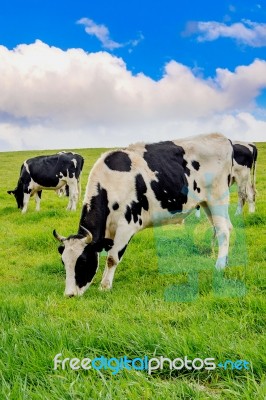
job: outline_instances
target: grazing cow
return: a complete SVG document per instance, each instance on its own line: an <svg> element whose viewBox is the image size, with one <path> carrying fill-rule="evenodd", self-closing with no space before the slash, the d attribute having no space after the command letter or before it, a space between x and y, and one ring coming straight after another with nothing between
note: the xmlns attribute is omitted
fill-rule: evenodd
<svg viewBox="0 0 266 400"><path fill-rule="evenodd" d="M249 207L249 212L252 213L255 211L255 200L256 190L255 186L256 180L256 164L258 151L256 146L252 143L243 142L237 141L232 141L234 153L233 160L232 177L231 175L230 185L237 184L238 188L238 206L236 210L236 215L241 214L245 203L247 200ZM196 215L198 217L200 217L200 208L201 207L197 206Z"/></svg>
<svg viewBox="0 0 266 400"><path fill-rule="evenodd" d="M228 179L232 169L232 155L233 151L231 142L221 134L210 134L173 141L168 141L150 144L136 144L124 149L107 152L100 157L91 170L89 177L77 234L65 238L54 230L53 234L61 243L58 249L61 254L66 272L65 296L82 295L89 286L98 268L98 253L104 249L108 252L105 269L101 283L101 289L111 289L115 270L123 255L130 240L136 232L156 224L175 223L184 219L198 204L202 205L217 234L219 249L216 268L221 269L226 266L231 225L228 214L229 191L228 186Z"/></svg>
<svg viewBox="0 0 266 400"><path fill-rule="evenodd" d="M244 205L247 200L249 207L249 212L251 213L255 212L255 200L256 190L255 186L256 176L256 164L258 151L256 146L252 143L247 143L238 141L234 141L233 144L234 154L232 176L232 184L236 182L238 189L238 206L235 214L241 214Z"/></svg>
<svg viewBox="0 0 266 400"><path fill-rule="evenodd" d="M22 209L22 213L26 212L30 197L36 194L36 210L39 211L40 207L41 194L43 189L50 189L57 190L66 185L67 184L69 188L69 202L67 208L69 210L75 210L79 192L79 179L83 168L84 160L82 156L78 154L70 152L62 152L54 155L44 156L39 156L25 160L21 167L19 180L16 188L7 192L9 194L13 194L15 197L17 202L18 208Z"/></svg>

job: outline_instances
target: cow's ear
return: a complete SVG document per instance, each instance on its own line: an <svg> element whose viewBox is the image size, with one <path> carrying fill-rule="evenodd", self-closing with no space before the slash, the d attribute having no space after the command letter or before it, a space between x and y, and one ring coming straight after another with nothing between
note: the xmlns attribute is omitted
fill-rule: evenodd
<svg viewBox="0 0 266 400"><path fill-rule="evenodd" d="M62 255L63 252L65 247L62 245L58 247L58 252Z"/></svg>
<svg viewBox="0 0 266 400"><path fill-rule="evenodd" d="M101 252L104 248L104 250L108 251L112 248L114 243L112 239L104 238L102 239L100 239L96 244L95 242L94 247L97 252Z"/></svg>
<svg viewBox="0 0 266 400"><path fill-rule="evenodd" d="M15 194L15 191L13 190L8 190L7 193L10 194Z"/></svg>

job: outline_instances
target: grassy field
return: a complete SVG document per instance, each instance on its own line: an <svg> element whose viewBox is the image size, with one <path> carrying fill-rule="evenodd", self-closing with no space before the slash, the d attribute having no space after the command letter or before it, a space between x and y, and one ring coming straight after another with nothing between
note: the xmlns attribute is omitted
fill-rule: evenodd
<svg viewBox="0 0 266 400"><path fill-rule="evenodd" d="M77 232L81 206L81 200L77 212L66 212L67 198L58 198L52 190L43 193L40 213L35 212L35 204L31 199L27 214L22 215L16 207L14 198L7 194L6 190L15 188L21 164L26 158L51 152L26 152L0 153L0 254L1 258L0 323L1 340L0 373L0 399L68 400L99 399L244 399L265 399L265 297L266 230L266 144L258 144L259 152L257 172L257 212L249 216L246 207L243 217L233 217L236 206L236 189L232 188L230 212L234 228L231 239L230 264L222 278L213 272L215 258L211 250L211 229L203 213L199 222L192 214L183 226L172 226L144 230L133 238L117 271L112 292L102 292L98 290L105 259L104 254L100 258L101 264L94 283L83 297L67 299L63 296L65 274L52 232L55 227L64 236ZM150 375L145 370L122 370L114 375L110 369L94 370L53 369L53 358L59 353L69 358L120 357L127 356L130 360L136 357L201 358L214 358L216 363L232 360L245 360L249 362L249 369L217 368L213 370L170 370L167 364ZM84 192L89 171L103 149L82 149L78 151L86 158L81 184Z"/></svg>

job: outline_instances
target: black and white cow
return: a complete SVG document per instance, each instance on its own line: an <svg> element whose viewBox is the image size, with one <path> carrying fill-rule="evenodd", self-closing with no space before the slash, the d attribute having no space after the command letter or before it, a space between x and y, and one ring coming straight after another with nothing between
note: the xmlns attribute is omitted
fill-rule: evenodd
<svg viewBox="0 0 266 400"><path fill-rule="evenodd" d="M252 213L255 211L255 202L256 190L255 186L256 182L256 164L258 152L257 147L253 143L249 143L237 141L233 141L234 156L232 174L232 185L235 181L238 187L238 206L235 214L241 214L244 205L247 200L249 207L249 212Z"/></svg>
<svg viewBox="0 0 266 400"><path fill-rule="evenodd" d="M104 153L97 161L90 172L78 230L77 234L66 237L61 236L54 230L54 235L61 243L59 248L66 271L66 279L65 296L82 295L91 283L98 267L98 253L104 249L108 251L105 270L101 282L101 288L111 289L116 268L122 257L130 240L136 232L156 224L166 224L181 221L201 203L217 234L219 248L216 268L221 269L226 267L231 223L228 214L229 191L228 183L232 168L232 155L233 151L231 142L221 134L210 134L185 139L148 144L131 145L127 148Z"/></svg>
<svg viewBox="0 0 266 400"><path fill-rule="evenodd" d="M14 190L10 190L6 193L15 195L18 207L18 208L22 209L22 213L26 213L29 200L36 193L36 210L39 211L40 207L41 194L43 189L48 189L57 190L67 184L69 188L69 202L67 208L69 210L76 210L76 205L80 190L80 176L83 168L84 160L82 156L78 154L70 152L62 152L57 154L44 156L38 156L27 160L22 164L19 178L17 186Z"/></svg>
<svg viewBox="0 0 266 400"><path fill-rule="evenodd" d="M230 185L237 184L238 188L238 204L235 215L241 214L245 203L247 200L249 207L249 212L252 213L255 211L256 181L256 164L258 152L257 148L254 143L250 143L238 141L232 141L234 153L233 158L233 163L232 174L231 178ZM198 205L196 213L196 217L200 217L200 208Z"/></svg>

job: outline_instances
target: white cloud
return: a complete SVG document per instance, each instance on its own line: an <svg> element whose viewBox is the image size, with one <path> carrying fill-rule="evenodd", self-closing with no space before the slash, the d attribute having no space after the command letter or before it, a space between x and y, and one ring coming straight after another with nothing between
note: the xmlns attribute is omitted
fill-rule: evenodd
<svg viewBox="0 0 266 400"><path fill-rule="evenodd" d="M87 18L83 18L76 22L77 23L85 26L85 30L89 35L94 36L99 40L104 48L111 50L113 50L117 48L124 47L122 46L124 45L114 41L110 38L110 34L109 30L105 25L101 24L100 25L95 23L92 19Z"/></svg>
<svg viewBox="0 0 266 400"><path fill-rule="evenodd" d="M132 52L134 47L138 46L141 41L145 39L143 35L140 31L137 38L137 39L130 40L124 43L120 43L116 42L111 39L109 29L105 25L101 24L101 25L97 24L91 19L83 18L79 20L78 19L77 24L85 25L85 32L92 36L95 36L101 43L103 48L111 51L115 49L125 47L129 47L129 52Z"/></svg>
<svg viewBox="0 0 266 400"><path fill-rule="evenodd" d="M241 44L253 47L262 47L266 46L266 23L259 23L244 19L240 22L229 25L215 21L199 22L189 22L186 29L186 34L198 34L197 39L199 42L212 41L216 40L222 37L229 38L236 40L240 44Z"/></svg>
<svg viewBox="0 0 266 400"><path fill-rule="evenodd" d="M123 60L105 52L87 53L80 49L71 49L64 51L37 41L30 45L23 44L11 51L0 45L0 150L23 149L97 147L123 146L139 140L152 141L181 137L204 132L219 131L235 139L266 141L266 121L255 116L257 110L255 101L260 92L266 88L266 61L256 60L248 66L240 66L233 72L223 69L218 69L214 78L204 79L195 75L191 69L172 60L165 66L164 75L158 82L142 74L134 75L128 70Z"/></svg>

